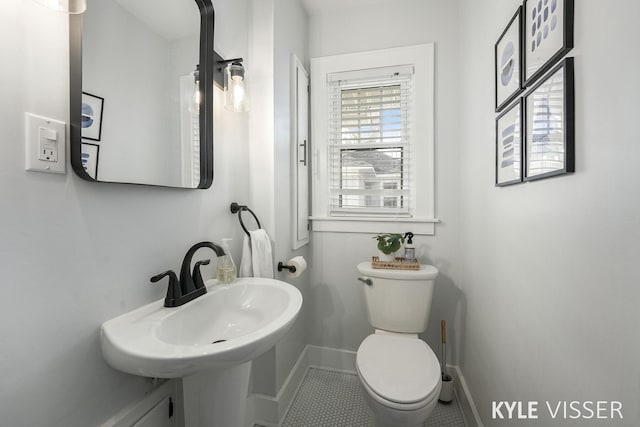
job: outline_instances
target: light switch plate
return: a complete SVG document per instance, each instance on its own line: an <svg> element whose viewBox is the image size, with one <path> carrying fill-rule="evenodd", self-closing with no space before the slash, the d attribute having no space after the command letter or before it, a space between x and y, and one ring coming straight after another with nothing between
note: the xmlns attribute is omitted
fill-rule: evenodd
<svg viewBox="0 0 640 427"><path fill-rule="evenodd" d="M26 126L25 139L25 169L29 171L34 171L64 174L66 173L66 123L52 119L39 116L26 112L25 117Z"/></svg>

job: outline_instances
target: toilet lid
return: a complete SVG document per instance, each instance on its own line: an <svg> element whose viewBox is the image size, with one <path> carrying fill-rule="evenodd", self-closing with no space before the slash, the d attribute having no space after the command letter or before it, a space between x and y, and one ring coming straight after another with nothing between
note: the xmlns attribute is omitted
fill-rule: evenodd
<svg viewBox="0 0 640 427"><path fill-rule="evenodd" d="M427 400L433 392L437 389L441 375L439 363L437 358L429 346L422 340L414 338L374 334L367 337L362 343L357 351L356 364L361 377L373 391L381 397L392 402L403 404L414 403Z"/></svg>

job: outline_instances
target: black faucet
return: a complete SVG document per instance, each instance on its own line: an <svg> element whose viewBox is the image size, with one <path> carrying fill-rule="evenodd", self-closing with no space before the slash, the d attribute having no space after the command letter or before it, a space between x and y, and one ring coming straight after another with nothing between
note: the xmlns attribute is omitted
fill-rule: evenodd
<svg viewBox="0 0 640 427"><path fill-rule="evenodd" d="M200 271L200 266L209 264L210 260L202 260L197 262L191 275L190 268L193 256L198 249L205 247L211 248L215 252L218 257L225 255L223 248L216 244L211 242L201 242L194 245L187 251L182 264L179 281L174 271L170 270L152 277L151 282L157 282L167 275L169 278L169 283L164 305L166 307L176 307L184 304L206 293L206 287Z"/></svg>

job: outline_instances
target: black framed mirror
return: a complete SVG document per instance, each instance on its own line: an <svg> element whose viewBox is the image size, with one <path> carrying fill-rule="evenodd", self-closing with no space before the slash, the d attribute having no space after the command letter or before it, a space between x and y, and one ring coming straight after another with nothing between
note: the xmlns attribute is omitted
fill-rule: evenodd
<svg viewBox="0 0 640 427"><path fill-rule="evenodd" d="M136 184L183 188L210 188L213 180L213 99L215 64L214 53L214 11L211 0L87 0L87 11L81 15L70 15L70 93L71 163L76 174L87 181Z"/></svg>

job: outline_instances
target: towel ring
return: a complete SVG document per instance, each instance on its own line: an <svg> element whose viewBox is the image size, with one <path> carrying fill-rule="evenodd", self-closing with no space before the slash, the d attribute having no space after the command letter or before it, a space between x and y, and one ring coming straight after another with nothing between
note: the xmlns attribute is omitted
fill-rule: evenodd
<svg viewBox="0 0 640 427"><path fill-rule="evenodd" d="M245 205L240 205L236 202L232 202L230 208L231 212L235 214L236 212L238 215L239 221L242 228L247 235L250 236L249 232L246 227L242 219L242 211L248 211L252 215L258 225L258 229L260 229L261 225L257 217L254 212Z"/></svg>

